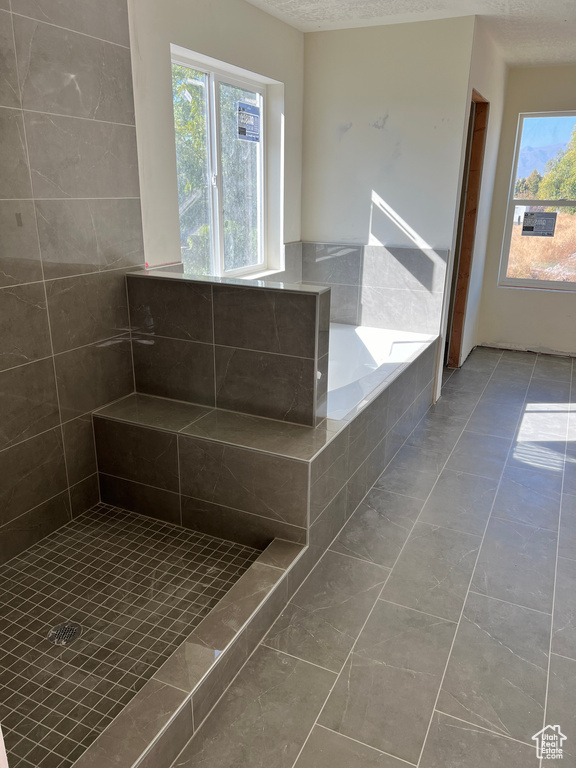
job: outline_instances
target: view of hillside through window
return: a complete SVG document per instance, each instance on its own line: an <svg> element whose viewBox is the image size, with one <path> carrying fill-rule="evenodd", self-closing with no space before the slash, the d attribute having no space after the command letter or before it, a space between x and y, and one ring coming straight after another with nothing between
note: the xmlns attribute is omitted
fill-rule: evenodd
<svg viewBox="0 0 576 768"><path fill-rule="evenodd" d="M506 278L567 282L576 282L576 115L524 117L514 189L513 220Z"/></svg>

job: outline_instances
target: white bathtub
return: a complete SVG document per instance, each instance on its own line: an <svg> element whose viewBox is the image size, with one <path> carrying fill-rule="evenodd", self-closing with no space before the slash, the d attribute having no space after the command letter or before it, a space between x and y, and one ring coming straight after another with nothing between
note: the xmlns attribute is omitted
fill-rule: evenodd
<svg viewBox="0 0 576 768"><path fill-rule="evenodd" d="M436 337L429 335L409 332L350 325L331 323L330 332L328 379L328 418L341 419L362 402L367 395L384 382L399 368L416 357Z"/></svg>

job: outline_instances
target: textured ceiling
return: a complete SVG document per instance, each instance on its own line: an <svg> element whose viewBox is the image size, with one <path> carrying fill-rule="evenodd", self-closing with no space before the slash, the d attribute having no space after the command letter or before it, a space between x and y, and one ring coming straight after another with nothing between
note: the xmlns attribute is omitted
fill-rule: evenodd
<svg viewBox="0 0 576 768"><path fill-rule="evenodd" d="M471 15L482 16L508 64L529 65L576 63L576 0L249 0L251 3L303 31L313 31L430 20Z"/></svg>

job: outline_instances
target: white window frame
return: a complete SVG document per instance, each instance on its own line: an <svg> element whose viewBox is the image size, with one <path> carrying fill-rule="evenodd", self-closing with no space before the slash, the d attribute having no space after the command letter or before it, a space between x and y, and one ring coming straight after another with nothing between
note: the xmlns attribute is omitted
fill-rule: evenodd
<svg viewBox="0 0 576 768"><path fill-rule="evenodd" d="M571 110L563 111L539 112L527 112L519 113L513 163L507 207L506 220L501 255L498 285L504 287L515 287L519 288L576 292L576 282L553 281L525 278L512 278L507 276L508 265L511 241L514 222L514 214L516 206L521 206L576 207L576 201L568 200L537 200L522 198L515 198L514 194L517 177L517 170L524 122L526 118L576 116L576 111Z"/></svg>
<svg viewBox="0 0 576 768"><path fill-rule="evenodd" d="M214 275L222 277L235 277L256 276L283 269L283 156L283 96L284 88L282 83L175 45L171 45L171 62L176 64L194 69L207 75L209 80L208 97L209 124L207 132L208 152L212 177L212 238ZM220 82L259 93L261 98L260 178L259 213L260 224L259 263L231 270L224 270L224 232L222 224L222 196L221 151L219 136L220 125L219 102L219 88Z"/></svg>

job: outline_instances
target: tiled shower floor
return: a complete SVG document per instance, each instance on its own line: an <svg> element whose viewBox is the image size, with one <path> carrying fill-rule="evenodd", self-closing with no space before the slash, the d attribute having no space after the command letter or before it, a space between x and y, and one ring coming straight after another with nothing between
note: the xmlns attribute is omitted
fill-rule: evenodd
<svg viewBox="0 0 576 768"><path fill-rule="evenodd" d="M192 630L212 609L259 555L260 551L100 504L0 568L0 718L11 768L67 768L79 757ZM46 639L50 628L63 621L80 622L84 633L68 647L54 646Z"/></svg>

